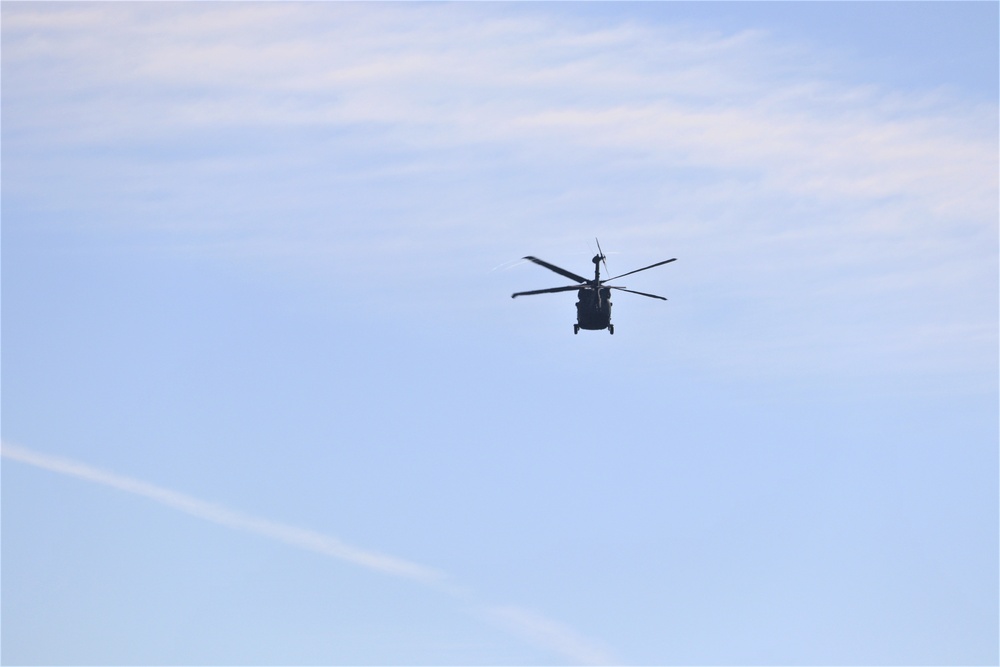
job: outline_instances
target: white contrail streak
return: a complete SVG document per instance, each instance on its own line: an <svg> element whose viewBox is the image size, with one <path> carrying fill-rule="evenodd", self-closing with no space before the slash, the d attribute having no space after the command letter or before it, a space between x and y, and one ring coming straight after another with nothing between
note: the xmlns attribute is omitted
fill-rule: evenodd
<svg viewBox="0 0 1000 667"><path fill-rule="evenodd" d="M545 646L552 650L565 656L577 664L600 665L619 663L607 649L580 635L570 627L530 610L512 606L489 607L484 610L487 615L510 631L523 637L538 645Z"/></svg>
<svg viewBox="0 0 1000 667"><path fill-rule="evenodd" d="M324 534L255 517L139 480L109 472L67 459L43 454L7 443L1 443L2 455L7 458L66 475L107 486L143 497L202 519L235 529L257 534L296 547L330 556L376 571L424 583L444 584L445 575L432 569L397 558L351 546Z"/></svg>
<svg viewBox="0 0 1000 667"><path fill-rule="evenodd" d="M451 582L445 573L395 557L355 547L321 533L252 516L136 479L110 472L69 459L49 455L0 441L0 454L5 458L137 495L191 515L229 528L249 532L299 548L318 553L386 574L430 585L439 590L469 601L471 593ZM510 606L478 608L481 615L540 647L561 655L574 664L605 664L617 662L605 649L580 636L570 628L530 610Z"/></svg>

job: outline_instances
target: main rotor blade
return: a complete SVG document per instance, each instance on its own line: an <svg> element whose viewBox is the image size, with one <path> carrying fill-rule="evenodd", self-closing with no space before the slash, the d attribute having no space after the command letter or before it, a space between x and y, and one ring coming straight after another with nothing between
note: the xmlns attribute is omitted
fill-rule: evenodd
<svg viewBox="0 0 1000 667"><path fill-rule="evenodd" d="M581 283L589 282L589 280L578 275L532 256L527 256L522 259L525 259L531 261L563 276Z"/></svg>
<svg viewBox="0 0 1000 667"><path fill-rule="evenodd" d="M519 292L512 294L512 298L525 295L533 295L537 294L561 292L578 290L582 287L573 285L574 286L569 286L537 290L521 292Z"/></svg>
<svg viewBox="0 0 1000 667"><path fill-rule="evenodd" d="M674 258L663 261L638 269L610 278L601 281L602 283L617 279L626 276L652 268L672 262L677 260Z"/></svg>
<svg viewBox="0 0 1000 667"><path fill-rule="evenodd" d="M613 289L636 294L652 298L663 300L667 300L667 298L656 295L632 290L621 287L611 286L606 286Z"/></svg>

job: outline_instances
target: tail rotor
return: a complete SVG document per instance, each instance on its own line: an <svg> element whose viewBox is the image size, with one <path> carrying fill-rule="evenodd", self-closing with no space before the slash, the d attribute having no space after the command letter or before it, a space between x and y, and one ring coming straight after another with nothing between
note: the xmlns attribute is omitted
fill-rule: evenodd
<svg viewBox="0 0 1000 667"><path fill-rule="evenodd" d="M597 245L598 251L598 255L600 260L604 265L606 273L610 274L606 261L606 257L601 248L598 240L595 236L595 241Z"/></svg>

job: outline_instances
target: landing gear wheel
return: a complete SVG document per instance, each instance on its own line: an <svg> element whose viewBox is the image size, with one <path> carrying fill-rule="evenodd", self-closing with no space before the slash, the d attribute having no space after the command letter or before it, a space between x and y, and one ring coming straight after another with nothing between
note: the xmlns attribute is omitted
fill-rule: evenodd
<svg viewBox="0 0 1000 667"><path fill-rule="evenodd" d="M612 335L614 335L614 325L610 324L608 325L609 333Z"/></svg>
<svg viewBox="0 0 1000 667"><path fill-rule="evenodd" d="M574 324L574 333L575 335L578 334L580 328L578 324Z"/></svg>

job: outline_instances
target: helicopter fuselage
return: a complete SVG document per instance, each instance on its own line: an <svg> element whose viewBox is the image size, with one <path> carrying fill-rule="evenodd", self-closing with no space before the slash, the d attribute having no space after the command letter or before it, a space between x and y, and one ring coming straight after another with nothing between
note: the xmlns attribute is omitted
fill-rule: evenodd
<svg viewBox="0 0 1000 667"><path fill-rule="evenodd" d="M611 312L610 289L606 288L595 289L589 286L578 289L578 300L576 304L577 312L577 325L574 329L597 330L610 328Z"/></svg>

